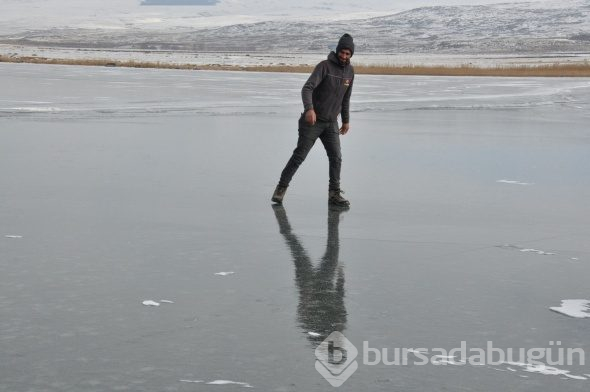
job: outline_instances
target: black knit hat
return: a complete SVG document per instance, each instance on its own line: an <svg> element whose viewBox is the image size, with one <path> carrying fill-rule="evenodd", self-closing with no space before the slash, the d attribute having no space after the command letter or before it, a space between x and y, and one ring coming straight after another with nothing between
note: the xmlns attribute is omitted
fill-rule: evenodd
<svg viewBox="0 0 590 392"><path fill-rule="evenodd" d="M337 54L343 49L349 49L351 52L351 57L354 53L354 46L353 37L350 35L346 33L340 39L336 48L336 54Z"/></svg>

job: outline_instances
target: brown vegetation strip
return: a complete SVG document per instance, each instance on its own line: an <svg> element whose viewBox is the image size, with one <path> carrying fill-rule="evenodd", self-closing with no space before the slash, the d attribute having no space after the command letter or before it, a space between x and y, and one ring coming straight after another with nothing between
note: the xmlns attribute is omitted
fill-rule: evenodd
<svg viewBox="0 0 590 392"><path fill-rule="evenodd" d="M512 66L478 67L470 65L454 66L427 66L409 65L405 66L385 65L355 65L356 74L391 75L419 75L442 76L495 76L518 77L590 77L590 62L586 61L584 63L574 64L519 65ZM294 66L290 65L271 65L249 66L225 65L214 64L206 65L180 64L156 62L130 61L63 59L56 59L40 57L12 57L0 55L0 62L76 65L146 68L176 69L195 70L212 70L235 71L308 73L313 69L313 66L307 65Z"/></svg>

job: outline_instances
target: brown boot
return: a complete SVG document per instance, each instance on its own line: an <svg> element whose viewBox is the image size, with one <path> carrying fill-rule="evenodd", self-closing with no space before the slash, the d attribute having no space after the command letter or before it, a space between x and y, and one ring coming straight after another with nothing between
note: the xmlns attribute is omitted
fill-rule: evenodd
<svg viewBox="0 0 590 392"><path fill-rule="evenodd" d="M274 192L271 200L276 203L281 204L282 204L282 201L287 189L287 187L284 187L280 185L277 185Z"/></svg>
<svg viewBox="0 0 590 392"><path fill-rule="evenodd" d="M340 193L344 193L342 190L338 189L334 190L329 190L329 200L328 200L330 205L339 207L343 207L347 208L350 207L350 202L344 198Z"/></svg>

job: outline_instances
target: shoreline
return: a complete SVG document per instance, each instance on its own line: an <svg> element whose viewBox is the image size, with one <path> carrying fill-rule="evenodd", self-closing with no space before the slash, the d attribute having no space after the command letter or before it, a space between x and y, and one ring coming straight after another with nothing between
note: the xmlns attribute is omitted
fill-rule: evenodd
<svg viewBox="0 0 590 392"><path fill-rule="evenodd" d="M123 67L169 69L270 72L309 73L317 63L325 59L328 53L322 52L198 52L163 50L144 50L113 48L33 46L2 43L0 47L0 62ZM449 53L357 53L352 60L357 74L453 76L519 76L585 77L590 76L590 53L582 52L553 52L551 53L489 53L485 54Z"/></svg>
<svg viewBox="0 0 590 392"><path fill-rule="evenodd" d="M471 64L445 65L402 65L353 63L356 74L379 75L407 75L440 76L484 76L519 77L590 77L590 63L587 59L579 63L570 63L548 62L536 65L530 64L516 64L498 65L487 67ZM0 63L19 63L115 67L134 68L191 70L203 70L261 72L310 73L314 66L306 64L257 64L249 65L227 64L200 64L135 60L119 60L92 58L55 58L36 56L4 55L0 54Z"/></svg>

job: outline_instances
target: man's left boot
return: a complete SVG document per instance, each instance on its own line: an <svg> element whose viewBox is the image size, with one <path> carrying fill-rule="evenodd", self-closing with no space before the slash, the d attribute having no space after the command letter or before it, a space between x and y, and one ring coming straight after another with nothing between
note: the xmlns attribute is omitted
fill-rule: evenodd
<svg viewBox="0 0 590 392"><path fill-rule="evenodd" d="M286 192L287 188L280 185L277 185L271 199L274 203L282 204L282 201Z"/></svg>

